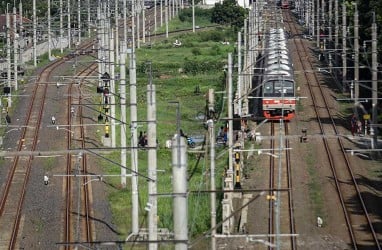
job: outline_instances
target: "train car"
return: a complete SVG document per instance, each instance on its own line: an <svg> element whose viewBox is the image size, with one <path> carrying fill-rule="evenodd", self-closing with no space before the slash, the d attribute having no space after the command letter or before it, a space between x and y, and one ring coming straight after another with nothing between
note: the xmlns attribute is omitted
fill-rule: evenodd
<svg viewBox="0 0 382 250"><path fill-rule="evenodd" d="M268 39L266 43L266 48L264 54L263 65L264 69L261 83L262 85L262 111L265 118L269 120L277 120L281 119L286 120L290 120L294 118L295 114L296 99L295 96L295 85L293 67L287 46L287 40L285 37L285 31L281 28L276 29L270 29Z"/></svg>

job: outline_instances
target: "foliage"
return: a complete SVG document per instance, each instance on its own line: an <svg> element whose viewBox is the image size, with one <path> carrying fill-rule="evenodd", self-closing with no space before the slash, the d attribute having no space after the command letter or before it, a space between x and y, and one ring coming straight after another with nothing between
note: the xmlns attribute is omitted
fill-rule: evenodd
<svg viewBox="0 0 382 250"><path fill-rule="evenodd" d="M212 10L212 12L211 21L215 23L227 25L230 25L236 29L234 30L240 30L244 25L244 21L248 13L249 12L245 9L239 6L235 0L224 0L222 4L217 2Z"/></svg>
<svg viewBox="0 0 382 250"><path fill-rule="evenodd" d="M209 19L211 18L212 10L210 9L204 9L196 7L195 8L195 19L197 19L197 20L201 18ZM181 22L192 22L192 8L186 8L181 10L178 17Z"/></svg>

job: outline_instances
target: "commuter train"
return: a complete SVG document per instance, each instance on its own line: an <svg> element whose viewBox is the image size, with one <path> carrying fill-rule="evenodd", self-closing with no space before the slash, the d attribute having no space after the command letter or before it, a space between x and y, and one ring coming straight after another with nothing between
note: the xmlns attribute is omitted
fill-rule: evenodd
<svg viewBox="0 0 382 250"><path fill-rule="evenodd" d="M293 66L289 54L287 46L287 39L285 30L282 28L271 28L267 37L267 39L263 57L263 69L261 82L262 90L262 111L265 118L269 120L277 120L281 119L286 120L290 120L294 118L295 114L296 101L295 94L295 86Z"/></svg>

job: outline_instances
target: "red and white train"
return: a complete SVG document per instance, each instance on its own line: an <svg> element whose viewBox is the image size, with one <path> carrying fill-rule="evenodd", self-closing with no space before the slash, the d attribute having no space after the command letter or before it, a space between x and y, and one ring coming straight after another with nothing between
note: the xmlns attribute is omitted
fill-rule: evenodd
<svg viewBox="0 0 382 250"><path fill-rule="evenodd" d="M296 105L295 86L293 66L289 54L287 46L287 40L285 30L282 28L272 29L269 30L267 38L263 64L264 69L261 83L262 87L262 111L265 118L269 120L290 120L294 118Z"/></svg>

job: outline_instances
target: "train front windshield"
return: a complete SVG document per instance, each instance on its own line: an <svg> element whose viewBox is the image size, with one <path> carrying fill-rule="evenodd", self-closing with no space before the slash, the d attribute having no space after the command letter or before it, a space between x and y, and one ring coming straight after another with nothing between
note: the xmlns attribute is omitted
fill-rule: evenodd
<svg viewBox="0 0 382 250"><path fill-rule="evenodd" d="M293 97L294 95L294 85L293 81L285 80L270 80L264 84L264 97Z"/></svg>

